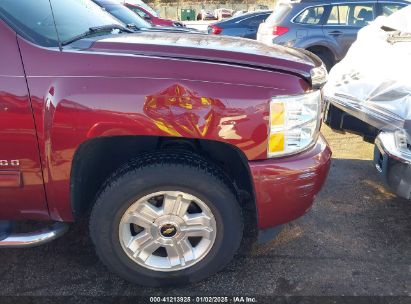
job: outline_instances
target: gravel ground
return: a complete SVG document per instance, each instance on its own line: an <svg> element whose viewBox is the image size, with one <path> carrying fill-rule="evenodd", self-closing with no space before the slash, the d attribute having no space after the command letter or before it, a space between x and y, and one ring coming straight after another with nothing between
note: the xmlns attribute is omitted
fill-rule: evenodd
<svg viewBox="0 0 411 304"><path fill-rule="evenodd" d="M118 295L231 295L378 295L411 296L411 204L407 201L396 197L383 187L371 160L373 146L362 142L358 136L337 134L324 127L323 132L333 148L333 164L327 183L310 212L303 217L287 225L276 240L264 245L255 246L250 253L242 253L222 272L203 282L177 289L151 289L130 284L107 271L97 258L90 243L86 223L72 226L70 232L59 240L42 247L20 250L0 250L0 295L85 295L89 296Z"/></svg>

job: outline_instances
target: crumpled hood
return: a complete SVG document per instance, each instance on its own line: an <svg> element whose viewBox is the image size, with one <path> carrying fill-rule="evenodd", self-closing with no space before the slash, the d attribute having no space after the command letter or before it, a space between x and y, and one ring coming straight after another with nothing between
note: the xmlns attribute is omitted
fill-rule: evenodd
<svg viewBox="0 0 411 304"><path fill-rule="evenodd" d="M225 63L236 65L259 68L270 70L279 70L294 73L309 79L311 69L318 64L315 60L306 53L301 52L295 49L288 48L281 46L270 46L248 39L192 33L141 32L133 34L122 34L101 39L94 42L89 50L96 51L136 54L153 56Z"/></svg>
<svg viewBox="0 0 411 304"><path fill-rule="evenodd" d="M411 5L387 17L381 16L372 23L359 31L357 41L352 45L344 59L331 70L328 82L324 89L325 97L336 106L365 122L383 131L390 131L407 126L411 138L411 79L409 75L411 68Z"/></svg>

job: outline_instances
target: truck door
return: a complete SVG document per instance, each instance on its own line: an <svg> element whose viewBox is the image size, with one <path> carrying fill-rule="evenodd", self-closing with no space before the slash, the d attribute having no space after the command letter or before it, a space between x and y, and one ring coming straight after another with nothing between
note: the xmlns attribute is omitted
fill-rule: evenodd
<svg viewBox="0 0 411 304"><path fill-rule="evenodd" d="M26 80L15 33L0 19L0 220L39 219L48 219L48 213L44 189L37 137Z"/></svg>

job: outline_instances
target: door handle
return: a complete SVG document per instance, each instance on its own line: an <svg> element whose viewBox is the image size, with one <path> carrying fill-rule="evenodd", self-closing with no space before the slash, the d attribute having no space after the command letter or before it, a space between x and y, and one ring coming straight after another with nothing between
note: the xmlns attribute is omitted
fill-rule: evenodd
<svg viewBox="0 0 411 304"><path fill-rule="evenodd" d="M333 36L338 36L343 34L343 32L342 31L334 30L335 31L330 31L329 34Z"/></svg>

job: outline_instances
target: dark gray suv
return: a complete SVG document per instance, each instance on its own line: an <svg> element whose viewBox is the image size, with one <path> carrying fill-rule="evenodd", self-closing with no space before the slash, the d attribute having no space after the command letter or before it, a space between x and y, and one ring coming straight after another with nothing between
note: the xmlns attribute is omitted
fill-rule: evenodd
<svg viewBox="0 0 411 304"><path fill-rule="evenodd" d="M401 0L348 1L348 0L331 1L305 0L298 1L283 1L279 2L271 15L267 18L266 22L260 25L257 36L257 40L269 44L279 44L293 47L306 49L316 54L321 58L328 69L343 58L351 45L356 39L357 34L359 30L380 15L388 15L406 6L411 4L411 1Z"/></svg>

